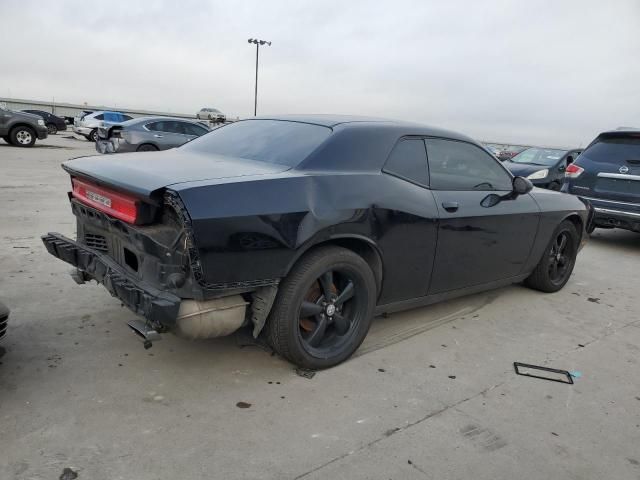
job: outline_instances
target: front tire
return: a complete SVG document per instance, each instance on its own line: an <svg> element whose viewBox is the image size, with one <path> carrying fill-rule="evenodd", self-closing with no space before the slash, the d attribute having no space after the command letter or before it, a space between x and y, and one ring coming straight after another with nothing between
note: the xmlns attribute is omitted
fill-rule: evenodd
<svg viewBox="0 0 640 480"><path fill-rule="evenodd" d="M47 130L49 135L54 135L58 133L58 129L56 125L52 123L49 123L45 126L47 126Z"/></svg>
<svg viewBox="0 0 640 480"><path fill-rule="evenodd" d="M280 285L277 297L269 317L266 332L268 341L277 353L298 366L314 370L328 368L343 362L355 352L365 338L371 324L376 302L376 284L373 273L363 258L351 251L337 246L320 247L303 256Z"/></svg>
<svg viewBox="0 0 640 480"><path fill-rule="evenodd" d="M35 132L32 128L25 126L18 126L13 129L10 133L10 143L15 146L20 147L31 147L35 144L36 138Z"/></svg>
<svg viewBox="0 0 640 480"><path fill-rule="evenodd" d="M556 292L563 288L569 279L573 270L578 250L579 236L573 223L565 219L556 230L539 263L529 277L525 280L525 284L531 288L548 293Z"/></svg>

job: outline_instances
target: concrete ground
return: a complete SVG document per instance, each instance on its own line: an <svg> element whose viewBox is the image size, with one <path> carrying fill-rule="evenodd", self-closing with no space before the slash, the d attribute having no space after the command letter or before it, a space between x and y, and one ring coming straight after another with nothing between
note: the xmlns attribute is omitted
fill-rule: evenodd
<svg viewBox="0 0 640 480"><path fill-rule="evenodd" d="M73 236L74 224L66 196L70 181L58 165L67 158L92 153L92 144L63 132L26 150L0 143L0 297L12 310L9 335L4 342L7 352L0 365L0 479L57 479L66 466L78 472L80 479L370 479L640 479L640 319L637 314L640 235L622 231L597 231L580 255L572 279L560 293L548 295L517 286L378 319L363 346L351 361L308 379L297 375L290 364L254 346L244 346L242 336L192 343L168 335L147 352L124 323L133 316L96 284L77 286L68 275L68 266L47 254L38 236L52 230ZM573 386L514 375L514 360L582 372ZM239 409L238 401L251 406Z"/></svg>

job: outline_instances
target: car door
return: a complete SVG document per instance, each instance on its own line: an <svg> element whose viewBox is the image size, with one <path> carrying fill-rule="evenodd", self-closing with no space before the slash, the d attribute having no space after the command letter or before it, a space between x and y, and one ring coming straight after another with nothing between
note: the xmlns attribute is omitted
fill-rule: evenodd
<svg viewBox="0 0 640 480"><path fill-rule="evenodd" d="M439 212L438 237L432 277L429 293L434 294L491 282L517 276L521 271L528 257L536 235L539 219L539 209L532 196L528 194L509 199L512 189L512 176L500 163L479 147L471 143L449 139L427 138L426 143L431 187ZM505 197L496 203L497 196Z"/></svg>
<svg viewBox="0 0 640 480"><path fill-rule="evenodd" d="M203 135L210 131L205 128L196 124L188 122L183 122L183 126L185 130L188 137L188 141Z"/></svg>
<svg viewBox="0 0 640 480"><path fill-rule="evenodd" d="M146 128L152 132L151 142L161 150L165 150L174 147L177 140L178 135L176 132L177 128L172 124L176 122L165 120L167 121L159 121L147 125Z"/></svg>
<svg viewBox="0 0 640 480"><path fill-rule="evenodd" d="M385 260L383 286L379 300L379 304L410 299L427 295L436 245L438 211L432 194L428 187L428 173L425 144L423 138L411 137L403 137L393 148L382 170L385 182L384 186L376 189L379 196L374 208L378 239L378 246Z"/></svg>

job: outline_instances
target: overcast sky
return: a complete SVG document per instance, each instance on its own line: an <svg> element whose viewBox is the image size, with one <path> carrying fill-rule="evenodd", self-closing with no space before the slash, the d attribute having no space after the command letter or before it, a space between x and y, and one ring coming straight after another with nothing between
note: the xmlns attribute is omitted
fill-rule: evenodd
<svg viewBox="0 0 640 480"><path fill-rule="evenodd" d="M623 125L640 127L640 0L512 1L491 0L475 1L302 1L64 1L0 0L0 96L61 101L190 113L204 106L216 107L230 115L244 117L252 114L256 48L246 40L254 36L274 42L271 47L261 48L258 113L339 113L381 116L409 120L457 130L483 140L570 146L586 145L599 131Z"/></svg>

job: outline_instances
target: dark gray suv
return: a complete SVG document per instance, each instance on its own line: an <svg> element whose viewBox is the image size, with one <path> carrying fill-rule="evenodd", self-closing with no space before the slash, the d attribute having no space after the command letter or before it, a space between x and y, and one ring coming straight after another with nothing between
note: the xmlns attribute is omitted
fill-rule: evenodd
<svg viewBox="0 0 640 480"><path fill-rule="evenodd" d="M37 139L41 140L47 138L48 130L42 117L29 113L13 111L0 106L0 137L8 143L15 146L22 147L30 147L34 145Z"/></svg>

